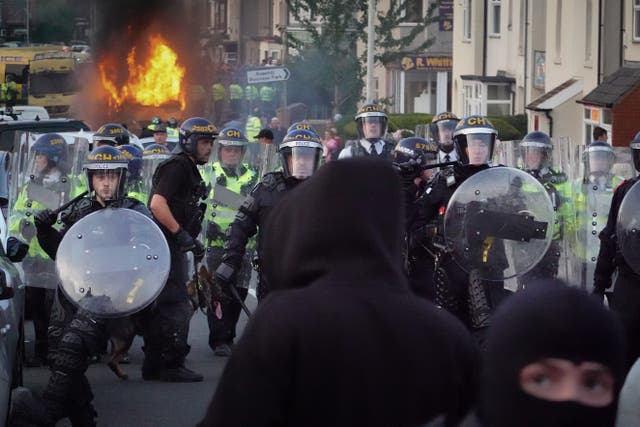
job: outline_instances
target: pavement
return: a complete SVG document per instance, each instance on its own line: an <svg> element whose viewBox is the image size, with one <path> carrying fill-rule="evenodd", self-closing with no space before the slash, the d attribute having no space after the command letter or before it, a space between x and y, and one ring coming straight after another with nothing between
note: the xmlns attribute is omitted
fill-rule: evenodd
<svg viewBox="0 0 640 427"><path fill-rule="evenodd" d="M141 336L136 338L129 353L131 363L121 367L129 374L129 380L121 380L106 366L106 356L102 362L90 366L87 375L95 396L94 405L98 413L98 426L139 427L158 427L193 426L201 420L212 397L225 365L227 358L216 357L208 345L208 328L206 316L198 310L192 318L189 339L191 349L185 366L204 375L204 381L200 383L168 383L143 381L141 375L143 357ZM39 392L45 387L49 376L49 369L43 368L24 368L24 386ZM25 329L28 355L32 350L33 329L30 321L26 322ZM257 301L252 289L246 301L250 310L254 311ZM242 313L237 330L239 336L247 321L247 317ZM69 420L62 420L57 426L70 426Z"/></svg>

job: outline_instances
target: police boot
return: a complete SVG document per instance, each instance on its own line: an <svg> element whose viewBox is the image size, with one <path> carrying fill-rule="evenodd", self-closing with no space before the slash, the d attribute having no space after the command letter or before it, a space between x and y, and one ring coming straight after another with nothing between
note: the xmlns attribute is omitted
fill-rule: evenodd
<svg viewBox="0 0 640 427"><path fill-rule="evenodd" d="M145 380L149 380L165 382L203 382L203 376L183 366L172 368L166 368L143 377Z"/></svg>

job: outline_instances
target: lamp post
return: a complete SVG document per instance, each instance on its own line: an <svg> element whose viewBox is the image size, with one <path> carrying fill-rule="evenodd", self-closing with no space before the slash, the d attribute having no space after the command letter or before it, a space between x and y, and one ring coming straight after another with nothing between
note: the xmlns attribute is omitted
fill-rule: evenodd
<svg viewBox="0 0 640 427"><path fill-rule="evenodd" d="M26 10L25 8L26 14L26 41L27 45L30 45L30 0L25 0L26 6Z"/></svg>

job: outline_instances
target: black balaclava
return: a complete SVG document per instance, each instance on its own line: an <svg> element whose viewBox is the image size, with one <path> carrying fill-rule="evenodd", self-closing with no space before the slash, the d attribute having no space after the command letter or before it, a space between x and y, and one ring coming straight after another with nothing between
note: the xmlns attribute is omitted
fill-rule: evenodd
<svg viewBox="0 0 640 427"><path fill-rule="evenodd" d="M357 158L341 160L324 165L312 176L300 184L279 202L270 213L266 225L260 230L264 235L260 245L263 268L272 290L305 286L317 281L344 282L370 284L376 282L390 286L408 287L402 268L403 228L403 209L401 188L398 175L393 169L390 162L373 158Z"/></svg>
<svg viewBox="0 0 640 427"><path fill-rule="evenodd" d="M533 286L515 295L502 305L494 317L487 341L487 349L483 368L479 414L484 427L516 426L522 427L533 426L557 427L562 426L599 427L614 426L618 397L624 378L623 336L618 324L606 309L582 290L569 287L558 281L551 286ZM615 380L613 401L606 407L594 407L571 401L555 402L534 397L521 389L519 382L519 373L523 367L545 358L556 358L570 360L577 364L586 361L598 362L610 369Z"/></svg>

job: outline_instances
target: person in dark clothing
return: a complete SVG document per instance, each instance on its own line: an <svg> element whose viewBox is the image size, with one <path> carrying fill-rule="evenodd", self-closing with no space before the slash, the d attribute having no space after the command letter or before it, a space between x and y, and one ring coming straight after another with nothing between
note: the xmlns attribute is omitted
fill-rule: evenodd
<svg viewBox="0 0 640 427"><path fill-rule="evenodd" d="M433 282L435 303L457 316L473 333L481 344L489 322L490 314L505 295L502 281L491 282L473 279L470 274L459 266L446 248L444 233L444 217L449 201L458 187L467 179L477 173L491 167L490 162L497 131L485 116L469 116L459 122L454 133L454 140L460 163L441 171L434 177L421 197L416 201L410 196L415 193L414 186L404 185L407 208L407 229L409 240L426 248L433 254ZM500 245L493 245L488 253L491 259L501 258Z"/></svg>
<svg viewBox="0 0 640 427"><path fill-rule="evenodd" d="M367 103L360 108L355 118L359 140L346 141L345 148L341 150L338 158L343 159L353 157L366 157L368 156L379 157L391 160L393 155L394 144L383 139L387 131L388 117L380 105L371 103Z"/></svg>
<svg viewBox="0 0 640 427"><path fill-rule="evenodd" d="M200 261L204 255L204 246L197 239L206 207L202 200L209 196L206 187L196 166L206 164L210 156L214 139L218 133L216 127L208 120L197 116L184 121L180 127L179 144L182 152L161 163L155 171L149 202L151 212L167 238L171 255L171 268L167 282L156 302L147 310L145 323L149 326L143 331L145 357L142 369L143 379L173 382L197 382L203 380L203 376L184 367L184 360L190 349L187 343L190 320L193 314L193 309L185 284L188 280L188 262L186 252L191 251L196 261Z"/></svg>
<svg viewBox="0 0 640 427"><path fill-rule="evenodd" d="M515 294L498 309L488 334L481 381L478 414L480 425L488 427L517 426L588 426L609 427L615 424L618 397L625 377L623 341L623 334L613 315L583 290L567 286L562 282L549 279Z"/></svg>
<svg viewBox="0 0 640 427"><path fill-rule="evenodd" d="M617 271L617 276L613 293L610 303L610 307L618 316L622 323L627 339L627 360L629 369L640 355L640 295L640 277L627 262L622 254L618 243L621 236L617 236L617 224L620 207L627 193L640 178L636 177L622 182L615 190L612 199L606 226L599 234L600 246L594 274L594 285L593 292L602 302L606 290L611 287L613 274ZM630 145L635 169L640 172L640 131Z"/></svg>
<svg viewBox="0 0 640 427"><path fill-rule="evenodd" d="M256 310L227 365L201 426L249 426L294 425L317 426L417 426L440 414L446 414L448 425L454 425L470 406L474 390L477 352L470 336L453 316L411 293L402 265L403 233L400 182L390 163L379 159L348 159L327 164L311 179L294 190L274 208L265 228L263 242L264 269L273 291Z"/></svg>
<svg viewBox="0 0 640 427"><path fill-rule="evenodd" d="M230 224L226 232L222 262L215 272L216 280L220 282L225 286L231 286L235 281L235 277L240 270L247 243L259 230L257 248L256 252L259 260L256 264L260 269L262 265L261 254L261 232L266 220L274 206L283 198L284 194L312 175L318 168L322 152L322 144L318 137L312 131L294 129L289 132L278 149L280 156L283 170L266 174L254 188L239 209L234 221ZM259 269L259 277L257 291L257 297L260 302L266 295L269 290L269 284Z"/></svg>
<svg viewBox="0 0 640 427"><path fill-rule="evenodd" d="M73 426L95 426L97 414L92 404L93 395L85 373L88 367L90 357L99 355L107 344L109 322L83 309L77 309L61 290L57 289L54 299L48 332L49 351L48 358L51 375L40 400L25 389L13 396L12 421L13 425L53 426L60 418L69 417ZM40 246L53 260L64 235L71 226L90 213L103 209L107 206L135 210L151 218L151 214L143 204L132 198L124 197L128 162L126 158L116 147L102 146L89 153L84 167L90 193L59 214L63 227L59 231L53 227L58 215L47 208L36 215L34 221Z"/></svg>

